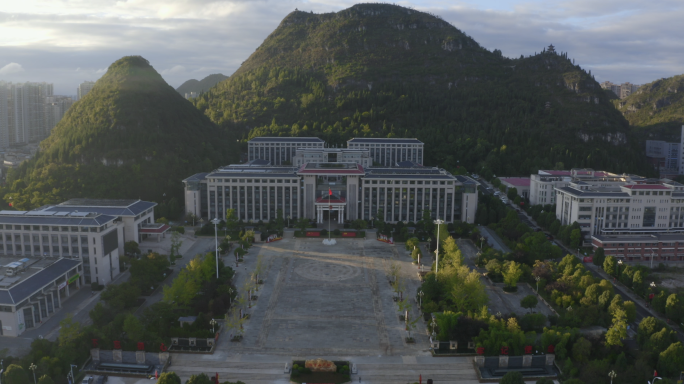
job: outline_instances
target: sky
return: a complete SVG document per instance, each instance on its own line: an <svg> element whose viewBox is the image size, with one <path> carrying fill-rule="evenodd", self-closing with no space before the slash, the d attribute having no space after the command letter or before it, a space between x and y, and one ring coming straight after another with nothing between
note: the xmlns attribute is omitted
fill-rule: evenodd
<svg viewBox="0 0 684 384"><path fill-rule="evenodd" d="M317 13L340 11L356 3L345 0L59 0L0 0L0 80L16 82L43 81L55 83L55 94L74 95L78 84L86 80L96 80L104 74L111 63L126 55L140 55L146 58L171 86L177 87L188 79L200 79L212 73L232 74L279 24L282 19L296 8ZM684 16L684 1L678 0L417 0L394 2L438 15L472 37L488 50L500 49L505 56L531 55L551 44L594 74L597 81L628 82L640 84L684 73L684 32L681 27Z"/></svg>

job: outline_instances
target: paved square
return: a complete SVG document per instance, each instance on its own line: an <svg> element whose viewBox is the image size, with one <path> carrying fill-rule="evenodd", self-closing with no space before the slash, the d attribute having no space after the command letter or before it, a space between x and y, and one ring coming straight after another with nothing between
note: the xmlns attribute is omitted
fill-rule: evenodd
<svg viewBox="0 0 684 384"><path fill-rule="evenodd" d="M325 246L320 239L289 239L272 243L257 245L251 249L249 259L261 254L268 266L265 281L245 329L243 342L224 345L230 352L284 354L295 356L325 355L329 356L413 354L428 349L428 341L421 323L416 331L417 344L406 344L404 324L399 319L398 305L392 301L393 292L384 271L391 261L400 263L407 288L405 294L412 296L419 284L416 272L404 250L372 239L340 239L335 246ZM237 271L243 274L249 270L248 265L246 270L241 268ZM419 315L415 303L412 314Z"/></svg>

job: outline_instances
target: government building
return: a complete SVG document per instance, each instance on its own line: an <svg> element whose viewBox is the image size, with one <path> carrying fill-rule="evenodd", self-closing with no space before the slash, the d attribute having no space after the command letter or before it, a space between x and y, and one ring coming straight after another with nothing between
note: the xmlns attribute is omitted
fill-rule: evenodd
<svg viewBox="0 0 684 384"><path fill-rule="evenodd" d="M320 138L259 137L248 141L248 163L228 165L207 173L198 173L183 180L185 187L185 205L187 213L207 219L225 219L226 209L234 209L239 219L248 222L268 221L277 217L278 210L282 210L283 217L293 220L304 217L321 223L329 219L342 223L346 220L377 219L381 213L386 222L415 222L421 219L424 210L429 210L433 218L453 222L473 223L478 201L477 182L466 176L455 176L443 169L423 165L423 143L415 139L354 138L347 142L347 148L329 148Z"/></svg>

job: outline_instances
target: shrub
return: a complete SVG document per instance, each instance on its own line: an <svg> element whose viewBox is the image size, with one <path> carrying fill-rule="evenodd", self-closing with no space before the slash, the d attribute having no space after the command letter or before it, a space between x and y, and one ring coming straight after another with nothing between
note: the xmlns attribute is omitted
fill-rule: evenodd
<svg viewBox="0 0 684 384"><path fill-rule="evenodd" d="M531 308L529 309L536 307L538 303L538 298L534 295L528 295L523 298L520 303L521 307L526 308Z"/></svg>
<svg viewBox="0 0 684 384"><path fill-rule="evenodd" d="M502 378L500 382L500 384L524 384L523 375L519 372L507 372Z"/></svg>
<svg viewBox="0 0 684 384"><path fill-rule="evenodd" d="M520 319L519 324L522 330L526 332L532 331L537 332L542 332L545 325L547 321L547 317L542 314L526 314Z"/></svg>
<svg viewBox="0 0 684 384"><path fill-rule="evenodd" d="M341 231L339 229L335 229L334 231L333 229L333 234L336 235L341 235Z"/></svg>
<svg viewBox="0 0 684 384"><path fill-rule="evenodd" d="M181 226L174 226L176 227L172 227L171 230L173 232L178 232L182 234L186 233L185 232L185 228Z"/></svg>
<svg viewBox="0 0 684 384"><path fill-rule="evenodd" d="M328 234L328 233L327 229L323 229L320 231L321 237L329 235Z"/></svg>

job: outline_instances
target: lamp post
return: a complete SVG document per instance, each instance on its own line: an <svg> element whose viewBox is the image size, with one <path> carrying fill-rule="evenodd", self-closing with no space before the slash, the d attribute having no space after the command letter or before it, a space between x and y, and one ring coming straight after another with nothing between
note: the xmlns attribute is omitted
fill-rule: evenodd
<svg viewBox="0 0 684 384"><path fill-rule="evenodd" d="M539 277L541 276L535 276L537 291L537 295L538 293L538 285L541 278Z"/></svg>
<svg viewBox="0 0 684 384"><path fill-rule="evenodd" d="M35 371L37 368L37 366L33 363L30 364L29 369L33 371L34 383L35 384L37 384L35 373Z"/></svg>
<svg viewBox="0 0 684 384"><path fill-rule="evenodd" d="M436 336L436 331L435 333L436 325L437 325L434 318L433 318L431 323L432 329L432 338L434 339Z"/></svg>
<svg viewBox="0 0 684 384"><path fill-rule="evenodd" d="M620 279L619 268L619 266L623 264L623 261L622 260L618 260L617 265L618 263L617 272L617 276L618 280Z"/></svg>
<svg viewBox="0 0 684 384"><path fill-rule="evenodd" d="M218 280L219 276L218 261L219 256L218 252L219 252L217 236L217 226L220 221L218 218L215 218L210 221L215 225L215 236L216 256L216 277Z"/></svg>
<svg viewBox="0 0 684 384"><path fill-rule="evenodd" d="M422 308L422 297L424 296L424 292L422 290L420 291L419 292L419 308Z"/></svg>
<svg viewBox="0 0 684 384"><path fill-rule="evenodd" d="M652 248L652 251L650 259L651 259L650 262L650 268L653 269L653 259L655 254Z"/></svg>
<svg viewBox="0 0 684 384"><path fill-rule="evenodd" d="M438 219L432 222L438 226L437 235L437 241L436 256L436 260L435 273L439 272L438 271L439 251L439 245L440 237L439 239L440 229L440 225L445 223L444 222L443 220Z"/></svg>
<svg viewBox="0 0 684 384"><path fill-rule="evenodd" d="M287 217L288 223L288 229L289 227L289 221L291 218L292 217L288 215Z"/></svg>
<svg viewBox="0 0 684 384"><path fill-rule="evenodd" d="M212 333L215 333L215 324L219 323L217 321L217 320L212 318L210 322L210 323L212 326Z"/></svg>
<svg viewBox="0 0 684 384"><path fill-rule="evenodd" d="M617 375L614 370L612 370L608 373L608 377L609 376L611 380L611 384L612 384L613 380Z"/></svg>
<svg viewBox="0 0 684 384"><path fill-rule="evenodd" d="M78 366L76 365L70 364L70 369L72 384L75 384L75 379L73 373L73 368Z"/></svg>
<svg viewBox="0 0 684 384"><path fill-rule="evenodd" d="M375 218L374 216L371 216L371 228L373 228L373 222Z"/></svg>

